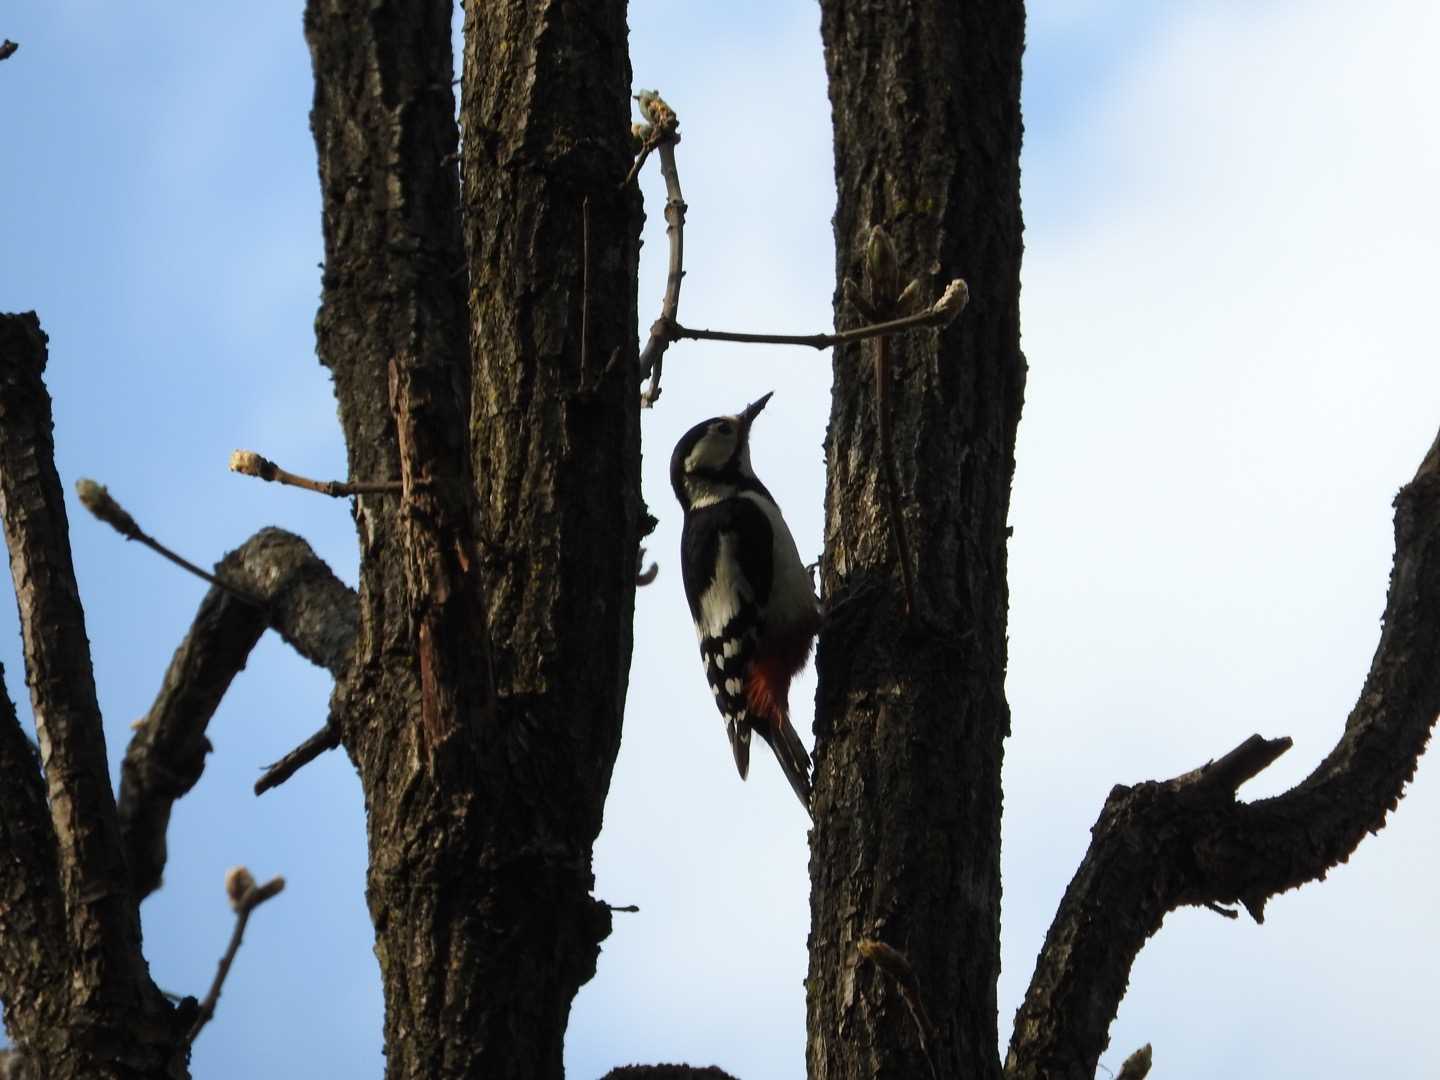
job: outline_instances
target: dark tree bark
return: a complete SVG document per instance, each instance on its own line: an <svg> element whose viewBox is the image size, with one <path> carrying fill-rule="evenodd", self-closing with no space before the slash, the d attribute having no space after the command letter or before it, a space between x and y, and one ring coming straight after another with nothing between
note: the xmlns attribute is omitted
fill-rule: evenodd
<svg viewBox="0 0 1440 1080"><path fill-rule="evenodd" d="M459 199L448 3L382 4L313 0L305 18L316 74L315 128L325 205L326 279L317 331L321 360L333 370L353 479L402 479L404 494L356 499L361 546L360 625L353 668L337 688L333 707L366 792L371 858L368 891L386 997L387 1076L560 1076L562 1038L575 990L591 975L610 912L591 896L590 856L618 743L628 672L640 516L637 394L634 371L636 225L629 201L617 191L628 166L628 71L623 4L474 6L468 20L464 212ZM594 267L590 355L625 354L617 377L582 379L581 205L590 197Z"/></svg>
<svg viewBox="0 0 1440 1080"><path fill-rule="evenodd" d="M1114 788L1092 830L1093 842L1064 897L1050 929L1011 1040L1006 1073L1017 1080L1093 1077L1137 954L1168 913L1183 904L1241 904L1259 923L1269 897L1319 878L1346 859L1368 833L1378 832L1410 781L1440 709L1440 475L1440 436L1412 481L1396 495L1396 550L1382 632L1364 687L1335 747L1305 780L1283 795L1249 804L1236 801L1236 789L1289 749L1289 740L1254 737L1220 759L1177 779Z"/></svg>
<svg viewBox="0 0 1440 1080"><path fill-rule="evenodd" d="M137 727L122 764L118 812L132 890L138 900L160 887L167 856L166 834L173 804L199 781L210 746L205 731L227 689L267 627L275 630L300 654L340 678L349 670L356 629L356 598L301 538L271 527L261 531L222 560L215 569L218 578L263 603L263 607L217 585L208 592L164 676L154 704Z"/></svg>
<svg viewBox="0 0 1440 1080"><path fill-rule="evenodd" d="M333 373L352 480L398 482L399 490L354 499L362 566L358 594L341 585L297 537L265 529L227 557L126 756L118 805L112 793L51 437L44 337L34 316L0 316L0 511L19 603L38 752L0 691L0 994L23 1076L185 1079L194 999L172 1006L151 983L141 949L137 903L161 882L172 806L202 775L209 717L267 627L336 676L330 719L313 746L344 744L364 787L370 854L367 890L385 994L387 1077L558 1077L571 999L593 972L610 911L592 896L591 858L621 732L641 531L635 295L639 206L627 175L629 74L623 3L470 5L466 28L463 146L454 119L449 4L310 0L304 21L317 79L312 117L324 200L325 274L316 330L320 359ZM888 407L903 533L891 518L871 344L838 349L827 454L826 625L820 641L808 1008L810 1077L1000 1076L995 997L999 963L1001 756L1006 731L1006 517L1026 371L1018 340L1021 3L821 0L836 145L838 278L856 280L873 225L894 237L901 276L965 277L972 300L961 322L891 340ZM1397 501L1396 556L1383 632L1366 686L1335 750L1291 793L1247 806L1235 792L1290 745L1258 736L1187 776L1113 790L1047 939L1009 1048L1007 1077L1092 1077L1137 951L1177 905L1239 903L1260 920L1268 896L1324 875L1395 807L1440 706L1440 438ZM664 1065L617 1068L613 1077L723 1076L715 1068ZM913 605L901 583L905 561L915 567Z"/></svg>
<svg viewBox="0 0 1440 1080"><path fill-rule="evenodd" d="M808 989L809 1071L812 1078L929 1074L917 1029L897 984L875 966L857 960L857 942L876 938L907 956L938 1034L928 1047L940 1076L997 1076L995 987L999 969L999 846L1001 754L1010 719L1003 688L1006 659L1006 519L1025 372L1018 339L1020 80L1024 8L1014 0L959 5L917 0L882 5L823 0L822 28L836 143L838 277L859 280L867 231L882 224L898 248L901 283L934 267L941 281L963 276L972 290L969 308L957 324L893 340L891 398L900 493L916 574L915 612L907 617L879 455L871 345L837 349L827 455L826 549L821 573L831 613L818 648L816 827L811 845L812 919Z"/></svg>
<svg viewBox="0 0 1440 1080"><path fill-rule="evenodd" d="M24 1045L26 1074L54 1078L184 1076L183 1054L175 1059L186 1017L170 1005L151 981L142 951L137 900L129 890L82 609L72 563L64 498L54 463L51 404L42 380L47 341L34 314L0 316L0 511L19 608L25 659L44 781L6 693L0 689L0 771L5 799L0 835L0 974L7 1026Z"/></svg>

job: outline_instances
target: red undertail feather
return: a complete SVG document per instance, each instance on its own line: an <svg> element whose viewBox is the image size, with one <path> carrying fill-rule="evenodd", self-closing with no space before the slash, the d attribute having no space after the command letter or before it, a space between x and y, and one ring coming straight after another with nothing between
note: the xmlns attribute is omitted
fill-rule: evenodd
<svg viewBox="0 0 1440 1080"><path fill-rule="evenodd" d="M790 682L798 667L790 656L760 658L753 662L746 678L745 695L753 727L771 747L784 774L808 813L811 793L809 756L788 718L788 692Z"/></svg>

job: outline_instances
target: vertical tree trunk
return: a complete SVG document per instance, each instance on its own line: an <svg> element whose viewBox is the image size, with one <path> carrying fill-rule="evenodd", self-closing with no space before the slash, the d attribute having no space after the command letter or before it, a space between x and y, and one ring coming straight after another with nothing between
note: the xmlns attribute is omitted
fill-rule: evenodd
<svg viewBox="0 0 1440 1080"><path fill-rule="evenodd" d="M183 1037L194 1010L173 1008L152 981L142 953L138 901L129 890L84 617L73 567L64 497L54 458L52 406L43 379L48 343L34 314L0 316L0 518L18 603L26 671L39 745L38 754L29 746L4 687L0 686L0 935L0 985L7 1029L22 1047L18 1075L54 1078L184 1078L188 1053Z"/></svg>
<svg viewBox="0 0 1440 1080"><path fill-rule="evenodd" d="M592 970L610 915L591 895L590 857L618 744L628 674L639 523L638 393L634 377L635 213L619 186L629 162L624 4L472 6L467 23L463 214L457 172L448 4L312 0L305 19L318 81L313 119L325 198L326 288L317 326L322 361L333 369L353 478L401 478L405 493L356 500L362 562L356 665L335 693L333 709L365 787L371 859L367 891L386 996L387 1076L558 1077L569 1004ZM591 198L590 372L582 372L582 201ZM618 348L622 360L607 374L605 360Z"/></svg>
<svg viewBox="0 0 1440 1080"><path fill-rule="evenodd" d="M874 938L906 954L937 1032L927 1040L939 1076L997 1077L996 993L999 959L1001 759L1009 718L1004 692L1006 653L1006 520L1025 370L1018 342L1020 83L1024 7L1016 0L963 3L905 0L885 5L822 0L822 24L836 143L838 275L859 280L868 228L883 223L899 252L901 283L934 267L940 282L963 276L972 291L968 311L947 329L912 334L893 341L891 405L901 501L916 570L916 610L908 617L886 504L877 436L872 345L838 350L827 452L827 540L822 572L831 613L818 650L816 829L811 840L812 922L808 1009L811 1078L928 1075L916 1023L891 977L856 956L857 941Z"/></svg>

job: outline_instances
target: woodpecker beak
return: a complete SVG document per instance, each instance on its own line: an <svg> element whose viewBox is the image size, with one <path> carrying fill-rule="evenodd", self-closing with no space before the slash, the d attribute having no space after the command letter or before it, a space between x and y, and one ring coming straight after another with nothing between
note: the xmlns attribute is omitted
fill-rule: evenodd
<svg viewBox="0 0 1440 1080"><path fill-rule="evenodd" d="M742 429L748 433L749 428L755 418L765 407L769 400L773 395L773 391L766 394L746 407L739 416Z"/></svg>

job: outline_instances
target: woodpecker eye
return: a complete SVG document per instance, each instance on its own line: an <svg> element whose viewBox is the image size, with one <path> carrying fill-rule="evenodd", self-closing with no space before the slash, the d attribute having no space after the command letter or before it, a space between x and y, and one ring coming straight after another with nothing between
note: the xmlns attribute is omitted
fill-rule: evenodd
<svg viewBox="0 0 1440 1080"><path fill-rule="evenodd" d="M729 421L720 422L716 427L716 431L721 434L726 435L730 435L734 433L734 427Z"/></svg>

